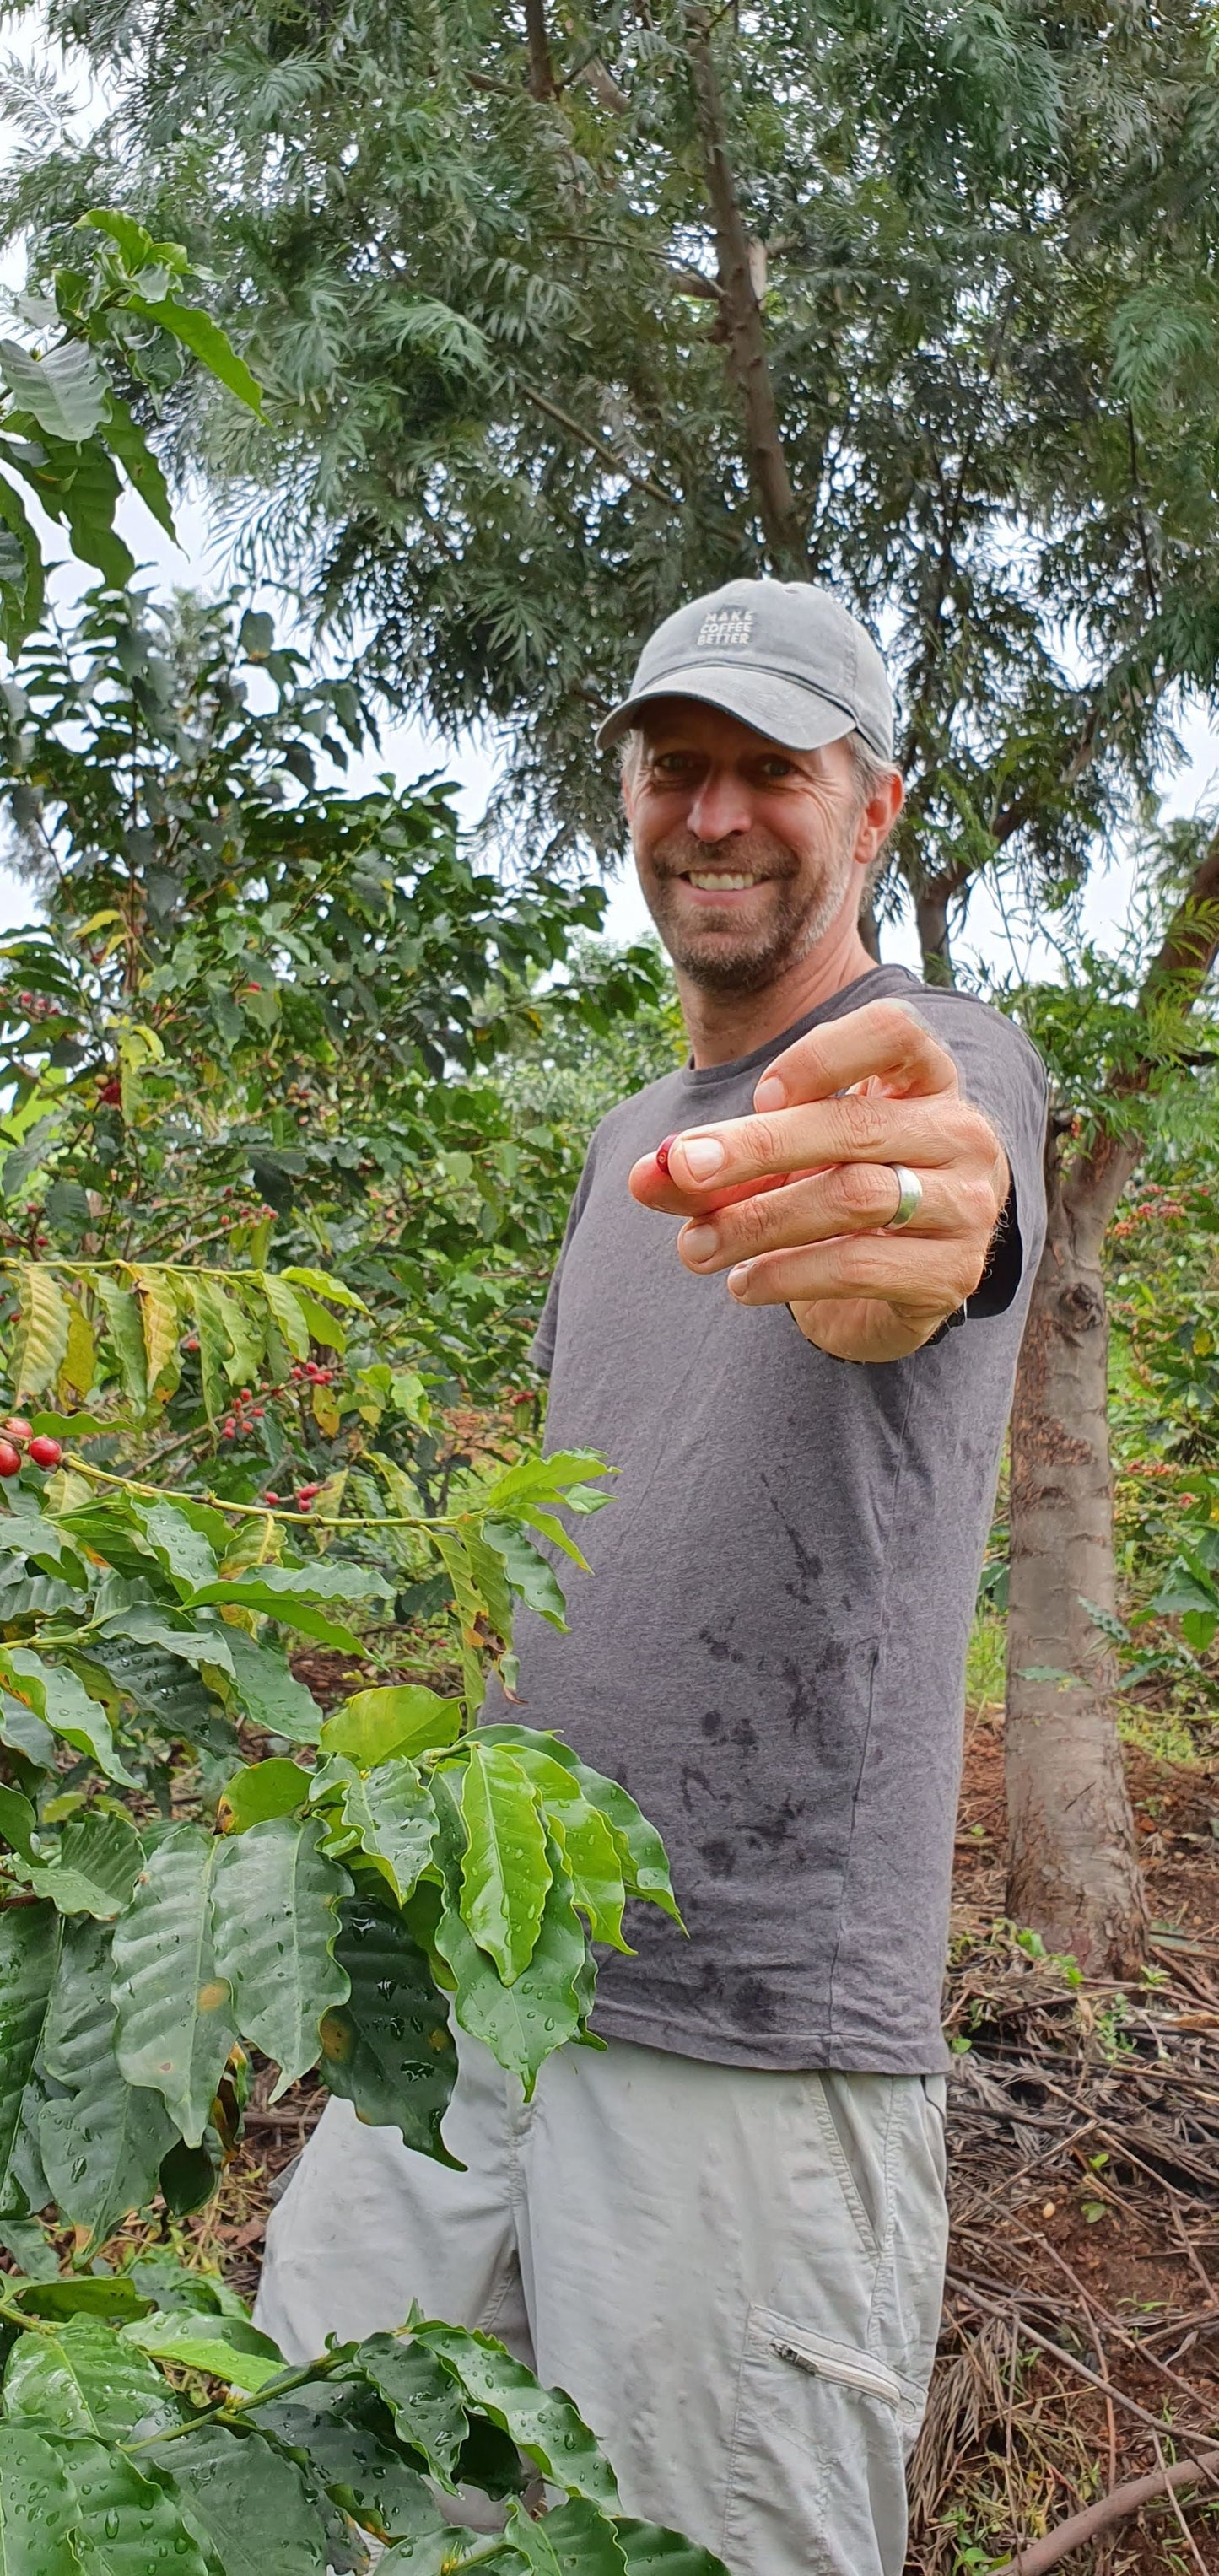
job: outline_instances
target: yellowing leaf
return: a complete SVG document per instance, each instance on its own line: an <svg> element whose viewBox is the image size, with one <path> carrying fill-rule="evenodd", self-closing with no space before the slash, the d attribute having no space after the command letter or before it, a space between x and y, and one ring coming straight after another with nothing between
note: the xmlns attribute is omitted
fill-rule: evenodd
<svg viewBox="0 0 1219 2576"><path fill-rule="evenodd" d="M150 1267L133 1271L136 1294L139 1301L145 1348L149 1398L166 1397L176 1388L180 1374L179 1344L181 1324L177 1283L166 1269Z"/></svg>
<svg viewBox="0 0 1219 2576"><path fill-rule="evenodd" d="M67 1301L53 1271L41 1264L27 1264L19 1272L20 1311L13 1360L13 1383L17 1399L53 1388L67 1353L71 1320Z"/></svg>
<svg viewBox="0 0 1219 2576"><path fill-rule="evenodd" d="M69 1323L66 1353L59 1370L58 1385L61 1398L67 1402L75 1394L83 1401L91 1391L96 1370L97 1343L93 1327L76 1296L67 1298Z"/></svg>

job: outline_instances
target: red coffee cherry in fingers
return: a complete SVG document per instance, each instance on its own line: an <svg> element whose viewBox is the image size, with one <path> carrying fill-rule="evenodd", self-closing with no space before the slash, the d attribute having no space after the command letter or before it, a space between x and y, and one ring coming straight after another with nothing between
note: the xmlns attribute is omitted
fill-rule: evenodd
<svg viewBox="0 0 1219 2576"><path fill-rule="evenodd" d="M667 1175L669 1171L669 1153L672 1146L677 1140L677 1130L663 1139L656 1149L655 1154L655 1159L660 1170Z"/></svg>
<svg viewBox="0 0 1219 2576"><path fill-rule="evenodd" d="M20 1453L11 1441L0 1438L0 1477L8 1478L19 1474L22 1464Z"/></svg>
<svg viewBox="0 0 1219 2576"><path fill-rule="evenodd" d="M30 1460L39 1467L48 1470L58 1467L63 1456L62 1445L57 1439L44 1435L38 1435L31 1439L29 1445Z"/></svg>
<svg viewBox="0 0 1219 2576"><path fill-rule="evenodd" d="M22 1417L10 1417L3 1426L3 1434L9 1441L22 1444L31 1437L32 1426L29 1420Z"/></svg>

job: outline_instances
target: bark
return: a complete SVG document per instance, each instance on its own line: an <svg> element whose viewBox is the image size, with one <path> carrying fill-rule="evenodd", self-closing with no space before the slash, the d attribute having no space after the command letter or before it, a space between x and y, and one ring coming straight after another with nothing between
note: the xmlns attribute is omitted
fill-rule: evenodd
<svg viewBox="0 0 1219 2576"><path fill-rule="evenodd" d="M709 16L701 6L686 9L686 38L698 132L715 237L722 318L730 373L743 410L749 471L775 572L808 578L810 567L805 530L784 453L758 291L765 274L758 244L751 242L742 213L727 143L726 119L712 45Z"/></svg>
<svg viewBox="0 0 1219 2576"><path fill-rule="evenodd" d="M550 48L544 0L525 0L525 17L529 64L529 86L531 94L540 101L552 99L559 93Z"/></svg>
<svg viewBox="0 0 1219 2576"><path fill-rule="evenodd" d="M1013 1920L1036 1929L1053 1951L1073 1953L1090 1973L1128 1973L1141 1958L1145 1926L1133 1824L1111 1703L1115 1680L1113 1647L1085 1604L1117 1617L1111 1478L1107 1429L1109 1329L1097 1248L1077 1234L1061 1186L1061 1138L1053 1137L1047 1159L1050 1221L1022 1349L1012 1421L1011 1518L1006 1761L1009 1838L1006 1907Z"/></svg>
<svg viewBox="0 0 1219 2576"><path fill-rule="evenodd" d="M924 979L928 984L951 985L955 980L950 945L948 915L950 900L959 889L956 882L942 879L925 880L915 894L915 908Z"/></svg>
<svg viewBox="0 0 1219 2576"><path fill-rule="evenodd" d="M1011 1523L1006 1764L1009 1823L1007 1909L1011 1918L1036 1930L1053 1950L1072 1952L1091 1973L1127 1974L1143 1955L1145 1910L1113 1704L1115 1675L1112 1643L1092 1613L1117 1616L1112 1480L1108 1438L1108 1322L1101 1262L1105 1233L1141 1154L1140 1136L1122 1124L1122 1102L1151 1083L1156 1067L1149 1052L1110 1079L1113 1125L1090 1148L1070 1158L1068 1115L1057 1118L1047 1150L1048 1229L1020 1359L1011 1432ZM1140 995L1145 1022L1169 992L1183 1013L1197 1001L1219 948L1219 838L1216 834L1170 924Z"/></svg>

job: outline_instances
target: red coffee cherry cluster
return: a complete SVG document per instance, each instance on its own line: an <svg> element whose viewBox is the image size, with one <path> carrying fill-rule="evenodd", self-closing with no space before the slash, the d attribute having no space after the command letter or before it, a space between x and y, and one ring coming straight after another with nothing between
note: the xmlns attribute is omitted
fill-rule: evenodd
<svg viewBox="0 0 1219 2576"><path fill-rule="evenodd" d="M0 1440L0 1477L7 1479L19 1474L23 1463L22 1451L27 1452L30 1463L43 1470L59 1467L63 1453L61 1443L48 1435L34 1435L29 1421L21 1417L12 1417L4 1425Z"/></svg>
<svg viewBox="0 0 1219 2576"><path fill-rule="evenodd" d="M297 1489L292 1499L299 1510L308 1513L313 1500L321 1490L320 1482L313 1482L304 1485ZM283 1499L278 1492L268 1489L264 1498L269 1505L279 1505Z"/></svg>
<svg viewBox="0 0 1219 2576"><path fill-rule="evenodd" d="M245 1387L241 1390L221 1425L221 1438L228 1440L234 1439L238 1434L247 1435L252 1429L253 1424L264 1419L265 1407L255 1401L255 1391Z"/></svg>

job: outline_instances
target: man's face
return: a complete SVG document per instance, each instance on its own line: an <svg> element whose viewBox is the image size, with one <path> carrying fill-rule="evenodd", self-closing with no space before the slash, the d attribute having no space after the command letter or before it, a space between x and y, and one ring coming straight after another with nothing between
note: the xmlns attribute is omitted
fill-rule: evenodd
<svg viewBox="0 0 1219 2576"><path fill-rule="evenodd" d="M705 988L745 992L762 990L807 954L860 895L856 849L866 825L854 762L845 740L808 752L785 749L733 717L698 702L677 697L657 700L645 712L624 781L624 795L642 892L676 968Z"/></svg>

